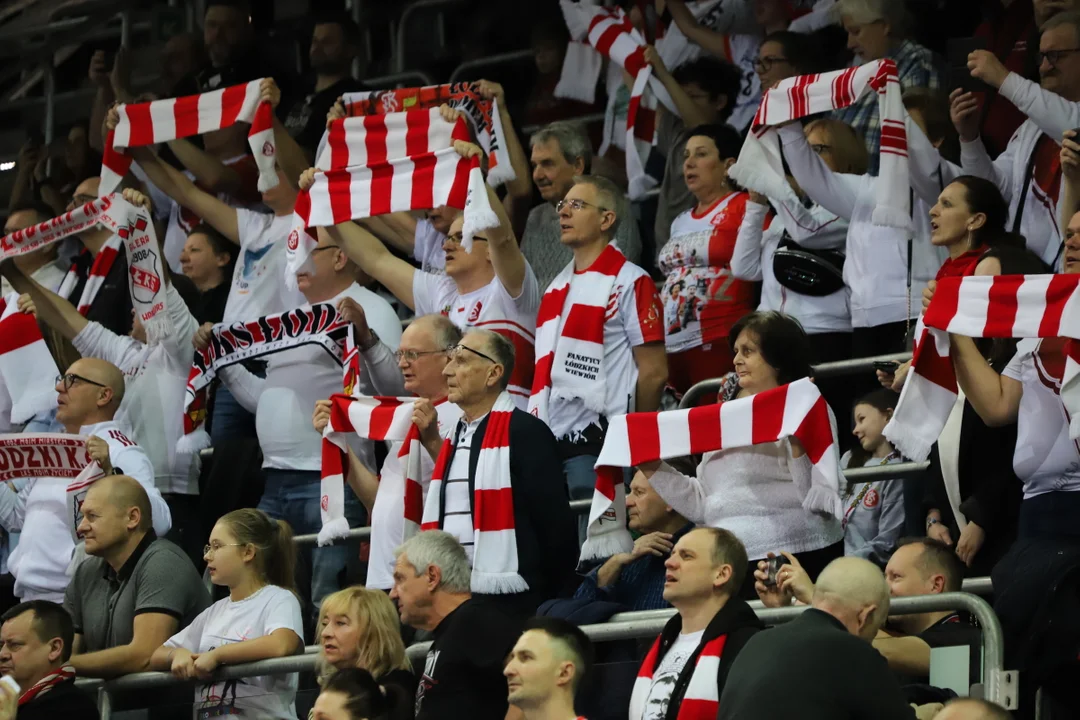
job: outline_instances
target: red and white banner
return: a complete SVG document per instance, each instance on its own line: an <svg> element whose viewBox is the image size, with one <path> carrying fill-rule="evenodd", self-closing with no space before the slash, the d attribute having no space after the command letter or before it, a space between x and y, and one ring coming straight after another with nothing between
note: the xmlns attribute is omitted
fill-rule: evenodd
<svg viewBox="0 0 1080 720"><path fill-rule="evenodd" d="M45 477L76 478L90 461L85 449L85 438L68 434L46 433L36 434L0 434L0 483L15 479Z"/></svg>
<svg viewBox="0 0 1080 720"><path fill-rule="evenodd" d="M834 72L793 77L782 80L776 87L765 92L736 164L727 173L744 188L779 198L787 187L776 126L809 116L849 106L870 92L877 92L881 125L880 170L877 182L877 204L872 217L874 224L905 229L911 228L907 141L902 93L895 62L889 58Z"/></svg>
<svg viewBox="0 0 1080 720"><path fill-rule="evenodd" d="M583 560L599 559L630 550L632 542L626 526L623 469L649 462L771 442L792 436L800 440L812 465L811 487L803 501L804 509L842 517L839 457L826 402L811 379L802 379L749 397L717 404L682 410L630 414L611 418L602 449L597 461L597 484L589 517L588 537L580 555Z"/></svg>
<svg viewBox="0 0 1080 720"><path fill-rule="evenodd" d="M471 237L482 229L498 226L498 218L490 205L478 158L463 159L452 147L452 140L471 140L465 121L460 118L452 124L443 120L437 109L339 119L334 121L328 131L328 141L321 158L326 166L325 171L316 173L313 185L298 194L295 209L295 226L287 241L286 283L291 288L296 287L296 274L306 263L318 240L307 228L323 227L392 212L427 209L443 205L464 209L463 246L471 252Z"/></svg>
<svg viewBox="0 0 1080 720"><path fill-rule="evenodd" d="M10 400L10 408L5 407L0 413L9 413L10 424L19 425L26 423L36 415L51 410L56 404L55 380L58 370L40 331L36 318L32 315L20 312L17 307L18 293L12 293L5 297L0 297L0 396Z"/></svg>
<svg viewBox="0 0 1080 720"><path fill-rule="evenodd" d="M82 538L77 529L82 522L83 516L81 507L91 486L106 475L97 462L92 461L87 464L76 478L68 485L66 494L68 506L68 516L72 519L71 530L74 542L79 543Z"/></svg>
<svg viewBox="0 0 1080 720"><path fill-rule="evenodd" d="M1066 357L1060 396L1070 420L1070 437L1080 439L1080 342L1080 275L1013 275L946 278L938 281L932 302L918 323L915 336L917 341L909 374L892 418L883 433L904 456L916 460L924 460L942 431L957 397L958 386L951 358L950 334L976 338L1070 338L1064 349Z"/></svg>
<svg viewBox="0 0 1080 720"><path fill-rule="evenodd" d="M258 190L263 191L276 186L279 181L275 170L276 148L273 133L273 112L269 103L260 101L260 80L200 94L141 103L119 105L120 122L116 129L109 132L103 154L99 195L103 196L115 191L130 168L131 158L122 152L126 148L156 144L219 130L241 122L250 124L248 143L259 170Z"/></svg>

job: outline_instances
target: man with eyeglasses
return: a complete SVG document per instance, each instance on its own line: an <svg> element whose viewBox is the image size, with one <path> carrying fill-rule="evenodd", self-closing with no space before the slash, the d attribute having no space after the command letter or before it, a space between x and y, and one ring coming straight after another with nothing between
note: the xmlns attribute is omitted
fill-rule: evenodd
<svg viewBox="0 0 1080 720"><path fill-rule="evenodd" d="M287 520L297 534L317 533L321 529L320 504L321 436L310 423L317 402L343 390L342 368L321 346L308 344L268 355L265 379L236 364L221 371L222 381L243 408L254 413L266 484L258 507L273 518ZM357 333L367 338L361 350L377 339L393 350L399 346L402 325L387 301L355 282L356 267L322 228L308 265L296 274L298 288L310 305L320 303L332 304L356 325L362 317L366 330ZM339 589L339 577L356 545L341 543L312 551L311 606L316 612L323 597ZM360 526L365 512L353 492L345 492L345 516L352 527ZM350 448L369 470L376 470L373 443L356 438ZM362 394L373 394L368 374L362 372L357 380Z"/></svg>
<svg viewBox="0 0 1080 720"><path fill-rule="evenodd" d="M488 330L470 330L454 348L444 369L449 401L462 410L457 424L441 430L449 443L438 463L445 468L441 483L433 483L428 493L438 492L438 528L451 534L464 546L473 570L471 586L474 594L497 598L505 609L523 617L531 616L542 601L556 596L571 581L578 553L564 477L555 438L545 423L512 405L506 392L516 359L513 345L502 335ZM508 423L499 414L511 410ZM493 421L499 432L489 430Z"/></svg>
<svg viewBox="0 0 1080 720"><path fill-rule="evenodd" d="M120 238L100 225L76 235L84 248L74 259L57 292L78 307L89 307L84 313L86 319L97 322L118 335L126 335L132 330L132 305L128 287L127 259ZM68 206L69 211L98 198L99 177L91 177L79 183Z"/></svg>
<svg viewBox="0 0 1080 720"><path fill-rule="evenodd" d="M952 119L960 135L962 172L993 180L1010 206L1010 227L1027 238L1027 247L1056 269L1060 268L1062 240L1057 221L1057 207L1064 192L1059 154L1063 132L1080 126L1080 12L1060 12L1041 25L1038 56L1039 85L1011 72L989 51L977 50L968 55L968 67L972 76L987 83L1028 116L997 159L991 159L979 135L982 108L976 95L956 89L950 94Z"/></svg>
<svg viewBox="0 0 1080 720"><path fill-rule="evenodd" d="M60 242L14 258L14 263L22 273L32 278L41 285L54 292L58 289L64 277L66 268L61 265L57 258ZM3 231L4 235L44 222L52 218L52 211L38 203L14 208L9 212ZM4 277L0 282L0 297L5 297L14 290Z"/></svg>
<svg viewBox="0 0 1080 720"><path fill-rule="evenodd" d="M127 435L128 431L114 420L125 393L124 377L117 367L101 359L83 358L74 363L56 381L58 408L56 418L68 434L86 437L87 454L108 474L122 474L133 478L142 486L150 500L154 531L163 536L171 529L171 514L167 504L155 485L153 467L145 452ZM69 580L67 572L75 548L67 492L69 478L37 477L16 494L7 483L0 484L0 524L8 531L21 531L19 543L9 559L9 568L15 578L14 594L22 600L43 599L61 603Z"/></svg>
<svg viewBox="0 0 1080 720"><path fill-rule="evenodd" d="M416 405L413 417L427 451L420 454L420 478L425 484L431 479L435 460L442 443L439 429L454 427L461 415L460 408L446 400L448 391L443 371L449 359L450 349L458 345L462 337L461 330L443 315L433 314L415 318L403 332L399 349L395 353L368 330L363 329L366 323L357 317L357 344L361 347L362 373L368 375L376 395L392 397L414 395L423 400ZM347 481L369 512L371 520L371 531L366 586L386 590L393 586L394 551L405 539L405 500L407 449L402 457L404 441L389 442L388 454L378 475L370 470L350 450ZM330 419L330 400L319 400L313 419L316 431L322 433Z"/></svg>
<svg viewBox="0 0 1080 720"><path fill-rule="evenodd" d="M596 482L595 463L603 443L609 417L635 411L648 412L657 410L668 375L663 308L654 282L643 269L629 262L610 242L619 223L627 216L625 199L613 182L594 176L579 177L558 206L562 242L572 250L573 259L546 289L537 322L536 375L528 411L546 422L557 439L559 453L573 500L592 498ZM578 536L583 543L588 518L581 517Z"/></svg>
<svg viewBox="0 0 1080 720"><path fill-rule="evenodd" d="M534 330L540 290L536 277L519 247L502 203L488 187L490 206L499 215L500 225L474 235L472 253L461 246L463 216L454 218L443 246L445 253L445 274L425 272L391 253L377 237L359 224L350 221L325 229L329 235L363 271L387 288L399 301L419 315L437 313L446 315L456 326L485 328L500 333L511 341L521 362L509 380L509 391L520 408L525 408L532 379ZM468 158L482 152L476 144L455 140L456 150ZM315 170L310 168L301 178L300 187L305 190L313 183Z"/></svg>

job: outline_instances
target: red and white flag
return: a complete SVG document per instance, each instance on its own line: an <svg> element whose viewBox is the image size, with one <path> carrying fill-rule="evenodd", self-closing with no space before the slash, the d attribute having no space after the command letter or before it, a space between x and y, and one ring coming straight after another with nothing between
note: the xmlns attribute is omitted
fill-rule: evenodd
<svg viewBox="0 0 1080 720"><path fill-rule="evenodd" d="M122 151L127 148L156 144L219 130L241 122L250 124L248 142L259 170L258 190L263 191L276 186L279 181L275 170L276 148L273 133L273 112L269 103L260 101L260 80L200 94L141 103L119 105L120 124L108 134L103 155L99 195L103 196L115 191L131 166L131 158Z"/></svg>
<svg viewBox="0 0 1080 720"><path fill-rule="evenodd" d="M653 76L652 69L644 57L645 40L621 8L603 8L562 0L561 6L572 40L586 43L634 78L626 124L626 158L630 197L637 200L648 191L659 186L665 166L663 157L656 151L657 133L656 111L660 102L678 117L678 110L663 84ZM579 98L584 94L582 85L595 87L596 77L580 71L572 62L581 55L569 50L555 96Z"/></svg>
<svg viewBox="0 0 1080 720"><path fill-rule="evenodd" d="M918 322L915 336L917 340L911 368L892 418L883 431L885 435L903 455L914 460L924 460L939 437L957 397L958 386L950 356L950 334L976 338L1069 338L1064 347L1066 358L1060 396L1070 420L1070 437L1080 439L1080 343L1075 342L1080 338L1080 275L1065 275L1013 275L946 278L938 281L932 302Z"/></svg>
<svg viewBox="0 0 1080 720"><path fill-rule="evenodd" d="M805 117L849 106L871 91L878 94L881 127L880 164L877 191L877 204L872 217L874 224L911 230L907 137L902 92L895 63L892 59L881 59L853 68L827 73L785 78L774 88L764 92L760 106L744 143L737 163L727 173L742 187L773 197L781 196L787 187L776 126Z"/></svg>
<svg viewBox="0 0 1080 720"><path fill-rule="evenodd" d="M580 555L583 560L600 559L631 550L632 542L626 526L623 469L649 462L777 441L788 436L800 440L812 465L811 487L803 503L804 509L842 517L839 456L826 402L811 379L801 380L747 397L718 404L681 410L630 414L611 418L602 449L597 461L597 484L589 517L588 537Z"/></svg>
<svg viewBox="0 0 1080 720"><path fill-rule="evenodd" d="M286 283L292 289L296 284L296 274L304 265L318 241L306 228L323 227L392 212L427 209L443 205L464 209L463 245L469 252L474 233L500 224L490 205L478 158L463 159L452 147L452 140L472 140L463 118L451 124L443 120L437 109L346 118L334 121L328 131L328 141L320 159L324 159L325 171L316 173L313 185L298 194L295 209L295 225L287 241Z"/></svg>
<svg viewBox="0 0 1080 720"><path fill-rule="evenodd" d="M56 404L55 380L58 370L39 329L36 318L32 315L20 312L17 307L18 293L12 293L5 297L0 297L0 386L0 394L10 399L10 424L23 425L37 414L51 410Z"/></svg>

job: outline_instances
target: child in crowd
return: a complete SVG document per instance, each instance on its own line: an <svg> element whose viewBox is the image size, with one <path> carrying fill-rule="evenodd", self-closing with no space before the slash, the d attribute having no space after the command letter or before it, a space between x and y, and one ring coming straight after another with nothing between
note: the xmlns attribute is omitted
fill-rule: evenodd
<svg viewBox="0 0 1080 720"><path fill-rule="evenodd" d="M178 678L209 680L220 665L244 663L291 655L302 649L303 624L300 604L295 593L294 571L296 554L289 525L254 509L240 509L224 515L215 525L204 553L212 583L229 587L230 596L215 603L155 652L151 660L151 670L170 671ZM197 686L195 695L197 719L238 714L254 717L296 720L294 703L298 682L296 674L234 679Z"/></svg>
<svg viewBox="0 0 1080 720"><path fill-rule="evenodd" d="M865 482L849 481L843 499L844 514L843 519L845 555L862 557L884 567L904 530L904 513L903 482L889 479ZM840 458L843 469L899 463L904 460L882 433L891 416L899 398L897 393L884 389L877 389L860 398L854 405L855 426L853 432L860 444Z"/></svg>

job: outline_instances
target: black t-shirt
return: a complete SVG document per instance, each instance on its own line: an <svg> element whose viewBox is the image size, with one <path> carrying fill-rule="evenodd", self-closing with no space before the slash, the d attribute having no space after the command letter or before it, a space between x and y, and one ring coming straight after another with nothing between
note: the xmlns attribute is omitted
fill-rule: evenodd
<svg viewBox="0 0 1080 720"><path fill-rule="evenodd" d="M94 298L86 315L88 321L97 322L110 331L118 335L128 335L132 329L132 304L128 284L128 268L125 249L121 247L118 253ZM79 280L68 299L74 305L78 306L94 260L93 256L88 252L83 252L74 259L73 264L78 269Z"/></svg>
<svg viewBox="0 0 1080 720"><path fill-rule="evenodd" d="M366 87L357 80L348 77L317 93L313 91L297 99L290 106L283 120L283 125L298 144L314 156L326 126L326 117L331 108L341 94L363 91ZM309 87L314 88L314 81Z"/></svg>
<svg viewBox="0 0 1080 720"><path fill-rule="evenodd" d="M434 639L426 657L424 669L416 691L415 720L504 720L508 707L507 679L503 676L504 665L521 631L521 623L504 614L496 604L474 598L462 604L445 618L433 632Z"/></svg>
<svg viewBox="0 0 1080 720"><path fill-rule="evenodd" d="M981 675L981 632L966 613L954 612L943 618L919 634L920 638L932 648L962 646L966 645L970 648L969 670L971 682L976 683ZM927 682L928 678L915 679L915 682Z"/></svg>

